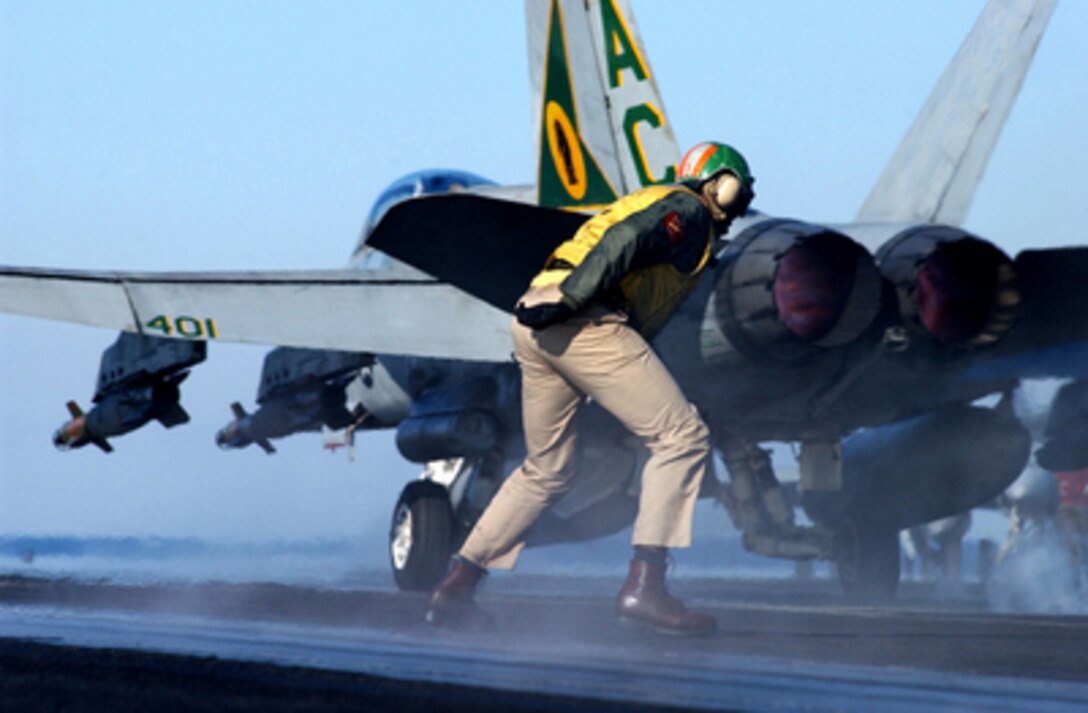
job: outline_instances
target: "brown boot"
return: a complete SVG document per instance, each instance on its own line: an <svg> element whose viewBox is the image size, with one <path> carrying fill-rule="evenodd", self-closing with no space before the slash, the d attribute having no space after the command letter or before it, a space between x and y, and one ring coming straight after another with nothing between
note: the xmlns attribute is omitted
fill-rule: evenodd
<svg viewBox="0 0 1088 713"><path fill-rule="evenodd" d="M630 564L629 575L616 600L616 611L622 620L647 625L664 633L695 636L713 634L717 629L717 622L713 617L687 610L681 601L671 596L665 585L665 563L653 563L634 558Z"/></svg>
<svg viewBox="0 0 1088 713"><path fill-rule="evenodd" d="M433 590L425 613L425 620L432 625L465 630L487 630L495 628L491 616L479 607L474 598L475 589L480 581L486 574L486 570L457 557L453 559L451 568L445 577Z"/></svg>

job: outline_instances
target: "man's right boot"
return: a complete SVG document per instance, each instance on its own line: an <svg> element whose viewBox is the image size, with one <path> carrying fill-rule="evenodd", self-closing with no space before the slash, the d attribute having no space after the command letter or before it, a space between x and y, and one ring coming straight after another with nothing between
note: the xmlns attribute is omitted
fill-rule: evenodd
<svg viewBox="0 0 1088 713"><path fill-rule="evenodd" d="M474 598L476 587L486 574L486 570L455 556L449 571L443 580L432 591L425 614L425 620L432 625L465 630L488 630L494 628L494 622L490 615L480 608Z"/></svg>

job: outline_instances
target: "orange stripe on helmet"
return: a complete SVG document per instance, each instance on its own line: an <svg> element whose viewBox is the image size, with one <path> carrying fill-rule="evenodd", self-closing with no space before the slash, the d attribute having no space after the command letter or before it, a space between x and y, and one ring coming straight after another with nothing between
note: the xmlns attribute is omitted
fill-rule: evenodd
<svg viewBox="0 0 1088 713"><path fill-rule="evenodd" d="M714 144L708 142L704 142L696 145L689 150L684 156L679 167L679 174L680 178L690 178L697 177L704 166L716 149Z"/></svg>

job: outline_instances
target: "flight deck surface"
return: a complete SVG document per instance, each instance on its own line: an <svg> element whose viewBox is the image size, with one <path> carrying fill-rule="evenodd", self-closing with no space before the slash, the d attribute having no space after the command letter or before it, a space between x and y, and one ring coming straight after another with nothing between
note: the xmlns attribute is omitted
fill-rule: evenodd
<svg viewBox="0 0 1088 713"><path fill-rule="evenodd" d="M518 576L490 580L479 599L496 618L496 631L469 633L433 629L422 621L424 595L396 593L378 578L363 585L328 589L272 584L219 583L138 585L13 576L0 578L0 705L42 710L69 704L89 711L124 700L132 711L162 704L180 709L278 710L313 705L322 710L342 710L365 703L375 709L596 710L635 705L653 708L771 710L1088 710L1088 616L992 613L977 586L946 590L907 582L895 606L853 606L843 600L831 581L678 579L672 588L693 607L716 615L721 633L700 639L677 638L617 625L611 610L613 579Z"/></svg>

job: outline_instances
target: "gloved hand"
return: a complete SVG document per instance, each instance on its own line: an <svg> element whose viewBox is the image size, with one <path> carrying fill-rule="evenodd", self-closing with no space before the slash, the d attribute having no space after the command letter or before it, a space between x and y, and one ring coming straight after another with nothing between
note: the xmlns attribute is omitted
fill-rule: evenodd
<svg viewBox="0 0 1088 713"><path fill-rule="evenodd" d="M562 302L555 303L545 303L529 307L519 303L515 309L515 315L519 323L536 330L540 330L566 320L574 315L574 309Z"/></svg>

